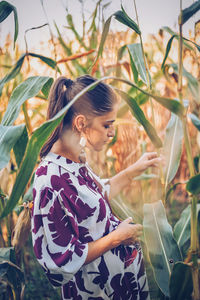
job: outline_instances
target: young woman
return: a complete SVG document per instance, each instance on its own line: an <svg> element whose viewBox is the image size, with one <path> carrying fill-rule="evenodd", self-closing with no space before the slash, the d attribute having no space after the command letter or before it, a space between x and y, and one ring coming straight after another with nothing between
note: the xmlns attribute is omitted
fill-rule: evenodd
<svg viewBox="0 0 200 300"><path fill-rule="evenodd" d="M35 254L39 262L42 266L51 283L55 286L62 286L62 299L86 300L93 299L104 300L109 299L118 300L122 299L126 300L133 299L142 300L149 299L148 287L141 250L138 240L142 232L142 225L133 223L131 217L122 222L113 215L108 200L118 194L131 180L151 166L157 166L160 160L155 153L146 153L137 162L108 180L99 178L91 169L87 163L84 152L85 146L95 151L100 151L103 147L115 133L113 125L117 111L117 98L112 88L103 83L99 83L94 89L90 90L76 101L66 114L61 124L56 129L41 151L42 160L36 171L33 190L34 204L32 218L32 235ZM80 77L73 81L64 77L58 78L52 86L49 98L48 118L51 118L67 104L71 101L76 94L96 80L88 75Z"/></svg>

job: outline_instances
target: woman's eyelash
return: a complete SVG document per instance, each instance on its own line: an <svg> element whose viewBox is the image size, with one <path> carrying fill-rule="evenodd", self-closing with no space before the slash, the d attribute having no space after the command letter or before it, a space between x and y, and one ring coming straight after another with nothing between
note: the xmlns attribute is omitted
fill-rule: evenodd
<svg viewBox="0 0 200 300"><path fill-rule="evenodd" d="M110 126L111 125L104 125L104 126L107 130Z"/></svg>

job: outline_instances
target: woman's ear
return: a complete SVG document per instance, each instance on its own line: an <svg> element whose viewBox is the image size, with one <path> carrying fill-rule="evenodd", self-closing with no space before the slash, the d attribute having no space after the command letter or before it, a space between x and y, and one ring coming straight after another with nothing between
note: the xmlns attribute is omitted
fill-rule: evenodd
<svg viewBox="0 0 200 300"><path fill-rule="evenodd" d="M76 128L78 131L79 132L81 133L86 126L86 123L87 121L85 116L81 114L80 114L76 116L75 117L73 121L73 128Z"/></svg>

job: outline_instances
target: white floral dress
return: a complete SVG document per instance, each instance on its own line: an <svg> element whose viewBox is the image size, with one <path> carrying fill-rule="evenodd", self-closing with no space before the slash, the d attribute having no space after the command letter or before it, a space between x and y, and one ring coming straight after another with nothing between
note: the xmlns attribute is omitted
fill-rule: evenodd
<svg viewBox="0 0 200 300"><path fill-rule="evenodd" d="M70 160L50 152L42 161L36 171L33 190L34 204L32 214L32 235L34 251L38 261L42 266L48 278L54 287L62 286L62 295L63 299L83 300L105 300L109 299L118 300L122 299L127 300L144 300L149 299L149 295L147 282L141 249L138 244L127 246L121 245L107 252L87 265L84 265L88 251L88 243L96 240L106 235L114 230L120 222L113 214L109 205L107 196L110 187L107 179L101 179L95 174L92 171L87 164L75 163Z"/></svg>

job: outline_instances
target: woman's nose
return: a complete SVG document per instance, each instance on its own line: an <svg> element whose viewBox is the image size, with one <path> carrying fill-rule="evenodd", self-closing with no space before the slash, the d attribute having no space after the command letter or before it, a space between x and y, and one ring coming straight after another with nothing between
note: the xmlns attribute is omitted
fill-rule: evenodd
<svg viewBox="0 0 200 300"><path fill-rule="evenodd" d="M111 126L108 132L108 137L114 137L115 135L115 130L114 126Z"/></svg>

